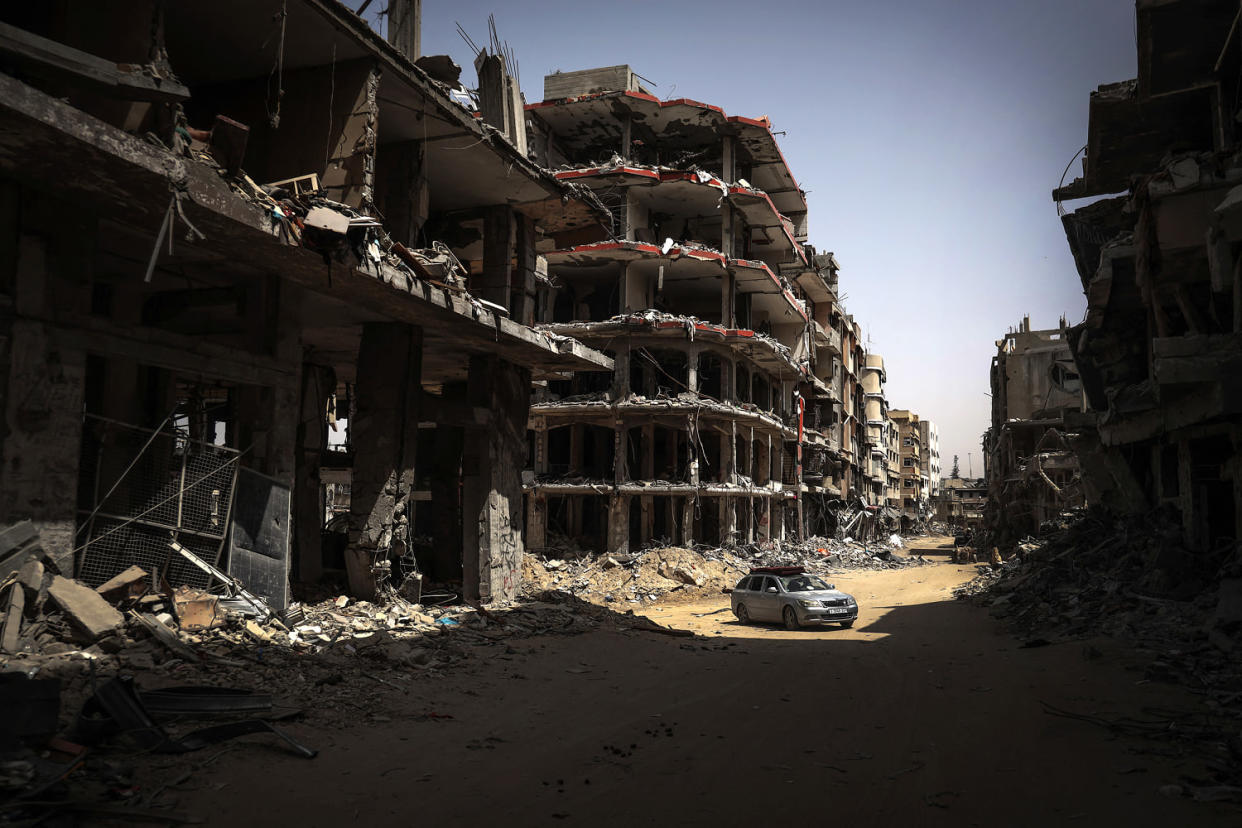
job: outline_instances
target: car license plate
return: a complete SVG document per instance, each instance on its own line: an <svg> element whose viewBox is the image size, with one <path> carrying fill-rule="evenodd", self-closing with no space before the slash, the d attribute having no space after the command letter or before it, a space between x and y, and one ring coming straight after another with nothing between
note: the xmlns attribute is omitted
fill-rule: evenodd
<svg viewBox="0 0 1242 828"><path fill-rule="evenodd" d="M845 614L848 610L845 608L828 608L828 614Z"/></svg>

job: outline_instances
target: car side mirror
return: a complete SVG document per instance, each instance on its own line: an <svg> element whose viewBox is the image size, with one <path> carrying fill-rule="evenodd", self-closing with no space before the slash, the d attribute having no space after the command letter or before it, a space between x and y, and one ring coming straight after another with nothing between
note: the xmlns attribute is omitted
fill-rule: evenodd
<svg viewBox="0 0 1242 828"><path fill-rule="evenodd" d="M734 591L732 590L734 589L726 587L721 589L722 594L730 594Z"/></svg>
<svg viewBox="0 0 1242 828"><path fill-rule="evenodd" d="M772 593L774 594L778 592L778 589L775 587L768 587L766 590L767 593Z"/></svg>

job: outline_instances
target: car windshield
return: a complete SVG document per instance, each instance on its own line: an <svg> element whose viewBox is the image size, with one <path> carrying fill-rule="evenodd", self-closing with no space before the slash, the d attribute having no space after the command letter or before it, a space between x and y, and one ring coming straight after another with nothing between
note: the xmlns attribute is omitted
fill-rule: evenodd
<svg viewBox="0 0 1242 828"><path fill-rule="evenodd" d="M791 576L781 577L781 582L786 592L799 592L806 591L827 590L831 588L823 581L815 576L806 574Z"/></svg>

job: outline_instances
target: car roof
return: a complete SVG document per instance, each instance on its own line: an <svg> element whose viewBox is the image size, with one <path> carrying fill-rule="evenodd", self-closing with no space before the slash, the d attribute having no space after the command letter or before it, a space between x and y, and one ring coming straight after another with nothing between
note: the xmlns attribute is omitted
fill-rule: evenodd
<svg viewBox="0 0 1242 828"><path fill-rule="evenodd" d="M762 566L758 567L751 567L748 574L760 574L791 575L804 574L806 570L801 566Z"/></svg>

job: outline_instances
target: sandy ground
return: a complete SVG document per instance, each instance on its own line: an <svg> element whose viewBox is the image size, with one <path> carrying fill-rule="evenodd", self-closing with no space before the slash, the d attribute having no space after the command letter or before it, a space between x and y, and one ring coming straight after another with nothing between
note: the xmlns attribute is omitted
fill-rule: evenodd
<svg viewBox="0 0 1242 828"><path fill-rule="evenodd" d="M1044 713L1041 700L1077 713L1142 715L1144 708L1187 710L1193 702L1180 691L1127 673L1102 641L1022 649L982 609L951 599L951 588L973 576L973 567L945 564L834 577L836 585L858 596L862 609L857 626L790 633L775 626L740 626L727 611L728 596L648 611L655 621L701 633L693 640L640 632L550 636L479 648L476 659L445 677L412 685L407 694L378 683L357 699L358 707L383 709L391 721L330 731L292 724L289 730L322 752L311 762L292 757L266 740L235 746L179 786L181 809L215 825L324 826L361 825L726 825L833 824L886 826L1237 826L1242 816L1236 806L1197 803L1159 793L1199 767L1173 744L1115 737L1097 726ZM169 777L216 751L166 761Z"/></svg>

